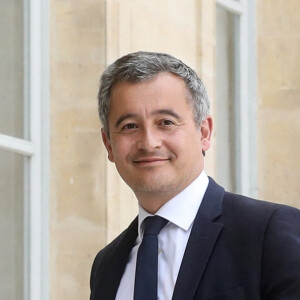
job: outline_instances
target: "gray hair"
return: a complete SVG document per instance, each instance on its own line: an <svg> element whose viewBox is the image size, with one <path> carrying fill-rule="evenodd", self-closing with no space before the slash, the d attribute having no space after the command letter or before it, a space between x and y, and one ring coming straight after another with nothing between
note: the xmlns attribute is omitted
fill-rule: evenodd
<svg viewBox="0 0 300 300"><path fill-rule="evenodd" d="M195 71L181 61L167 54L151 52L142 52L131 53L118 59L105 70L101 77L98 98L98 102L99 116L106 133L109 134L108 121L110 110L110 101L113 88L117 83L124 82L128 82L137 83L147 81L155 77L160 73L165 72L171 73L183 79L187 88L188 93L188 97L193 109L195 125L200 126L201 122L207 115L209 111L209 102L205 87Z"/></svg>

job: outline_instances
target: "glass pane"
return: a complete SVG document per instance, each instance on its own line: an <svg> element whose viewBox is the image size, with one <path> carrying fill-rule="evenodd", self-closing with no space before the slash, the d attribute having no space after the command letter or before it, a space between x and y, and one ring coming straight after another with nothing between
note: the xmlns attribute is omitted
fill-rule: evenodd
<svg viewBox="0 0 300 300"><path fill-rule="evenodd" d="M10 300L19 300L23 299L23 286L24 245L23 218L24 206L24 188L23 186L24 182L23 178L24 170L24 166L23 162L24 158L20 155L8 152L0 149L0 239L1 243L0 252L0 289L1 299Z"/></svg>
<svg viewBox="0 0 300 300"><path fill-rule="evenodd" d="M235 74L236 66L235 58L236 32L238 17L222 8L221 6L217 6L217 13L216 18L217 22L216 27L216 84L217 115L216 130L218 147L217 148L217 180L228 190L234 192L236 189L235 183L236 183L235 161L236 149L235 142L236 144L235 123L236 125L235 116L236 90L235 86L236 82Z"/></svg>
<svg viewBox="0 0 300 300"><path fill-rule="evenodd" d="M0 133L19 137L23 137L23 114L24 110L23 103L23 35L23 1L19 0L1 0L0 3L0 83Z"/></svg>

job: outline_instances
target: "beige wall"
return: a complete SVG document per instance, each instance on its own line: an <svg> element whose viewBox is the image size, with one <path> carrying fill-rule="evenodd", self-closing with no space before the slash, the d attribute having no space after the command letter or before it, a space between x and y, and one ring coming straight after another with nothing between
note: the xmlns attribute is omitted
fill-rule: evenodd
<svg viewBox="0 0 300 300"><path fill-rule="evenodd" d="M300 24L300 0L279 0L275 4L271 1L257 1L257 16L258 60L257 66L258 70L258 101L257 105L258 115L257 133L258 137L257 143L258 169L258 182L259 196L264 199L288 204L300 207L299 193L300 165L299 153L300 139L300 72L299 68L300 54L300 36L299 32Z"/></svg>
<svg viewBox="0 0 300 300"><path fill-rule="evenodd" d="M77 1L69 0L62 1L56 0L51 2L50 25L50 74L51 123L50 192L50 300L79 299L88 299L90 266L96 252L105 244L106 238L105 184L106 180L104 169L106 162L106 155L101 144L100 127L97 114L96 97L99 75L104 68L105 60L105 8L104 1L94 0Z"/></svg>

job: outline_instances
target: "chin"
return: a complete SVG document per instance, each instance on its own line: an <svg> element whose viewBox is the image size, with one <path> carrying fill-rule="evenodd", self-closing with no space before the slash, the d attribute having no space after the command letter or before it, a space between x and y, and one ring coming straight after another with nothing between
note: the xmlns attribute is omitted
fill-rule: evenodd
<svg viewBox="0 0 300 300"><path fill-rule="evenodd" d="M145 180L141 180L130 186L135 193L151 194L156 195L154 194L159 194L169 192L177 189L180 183L172 181L167 181L162 178L154 180L152 179L147 181Z"/></svg>

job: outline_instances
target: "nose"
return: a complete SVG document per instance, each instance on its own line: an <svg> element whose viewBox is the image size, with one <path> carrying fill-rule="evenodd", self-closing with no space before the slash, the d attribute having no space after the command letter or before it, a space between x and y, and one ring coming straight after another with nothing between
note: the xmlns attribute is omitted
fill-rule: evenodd
<svg viewBox="0 0 300 300"><path fill-rule="evenodd" d="M139 135L137 143L137 147L139 150L143 150L150 151L155 149L159 149L161 146L161 138L155 128L143 128L145 129L141 130Z"/></svg>

